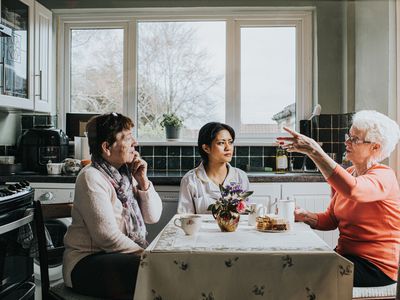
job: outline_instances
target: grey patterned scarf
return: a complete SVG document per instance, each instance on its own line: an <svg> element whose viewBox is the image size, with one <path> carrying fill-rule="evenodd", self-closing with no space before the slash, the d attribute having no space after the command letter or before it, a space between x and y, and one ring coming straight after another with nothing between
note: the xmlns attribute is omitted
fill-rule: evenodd
<svg viewBox="0 0 400 300"><path fill-rule="evenodd" d="M146 228L140 208L137 201L134 197L132 187L132 176L127 165L123 165L119 170L112 166L112 165L102 158L94 158L92 155L92 165L106 176L116 191L117 197L121 202L123 206L123 211L122 216L125 223L127 234L127 236L143 248L147 247L148 244L146 240Z"/></svg>

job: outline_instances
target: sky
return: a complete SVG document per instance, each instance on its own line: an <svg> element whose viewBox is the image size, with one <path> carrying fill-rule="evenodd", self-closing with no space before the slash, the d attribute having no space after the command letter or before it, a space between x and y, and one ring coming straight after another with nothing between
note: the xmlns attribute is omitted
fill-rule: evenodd
<svg viewBox="0 0 400 300"><path fill-rule="evenodd" d="M267 27L262 28L241 28L241 69L242 73L241 80L242 118L242 123L251 124L256 124L275 123L271 118L274 114L280 111L286 106L295 102L295 27ZM217 73L225 74L225 61L226 57L225 52L225 22L209 22L195 23L191 23L197 27L198 41L199 47L206 48L210 54L212 65ZM225 86L223 86L219 93L225 93ZM222 106L221 111L225 111Z"/></svg>

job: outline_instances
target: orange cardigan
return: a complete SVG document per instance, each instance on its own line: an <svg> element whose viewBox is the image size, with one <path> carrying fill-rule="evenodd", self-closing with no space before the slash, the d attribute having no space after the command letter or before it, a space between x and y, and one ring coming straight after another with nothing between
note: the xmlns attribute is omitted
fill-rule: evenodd
<svg viewBox="0 0 400 300"><path fill-rule="evenodd" d="M323 230L332 230L338 227L340 234L337 247L338 254L352 254L366 259L374 264L392 279L397 280L400 244L400 193L399 186L394 171L385 165L378 164L369 169L365 175L355 177L350 174L354 171L354 166L345 170L339 165L335 168L333 173L327 180L332 188L332 197L330 205L326 212L317 214L318 218L316 229Z"/></svg>

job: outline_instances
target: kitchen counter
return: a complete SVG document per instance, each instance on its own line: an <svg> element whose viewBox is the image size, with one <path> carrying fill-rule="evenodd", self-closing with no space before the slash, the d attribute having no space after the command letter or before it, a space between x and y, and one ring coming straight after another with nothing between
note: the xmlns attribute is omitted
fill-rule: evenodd
<svg viewBox="0 0 400 300"><path fill-rule="evenodd" d="M325 181L321 173L292 173L278 174L271 172L247 172L250 182L258 183L275 182L323 182ZM30 182L68 183L75 183L76 179L75 175L25 175L0 175L0 183L11 182L17 182L22 180L26 180ZM154 185L170 185L175 186L180 184L181 179L186 172L178 171L149 171L148 176Z"/></svg>

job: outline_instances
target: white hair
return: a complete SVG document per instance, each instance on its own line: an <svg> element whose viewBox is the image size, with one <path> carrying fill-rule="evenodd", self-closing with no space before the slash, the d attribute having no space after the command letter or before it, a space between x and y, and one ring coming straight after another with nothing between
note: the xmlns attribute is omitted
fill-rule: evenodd
<svg viewBox="0 0 400 300"><path fill-rule="evenodd" d="M400 132L399 125L394 121L385 115L376 111L372 110L363 110L358 112L353 116L353 120L352 127L365 132L365 140L370 142L379 144L381 147L379 154L374 158L378 163L388 157L394 149L400 138Z"/></svg>

